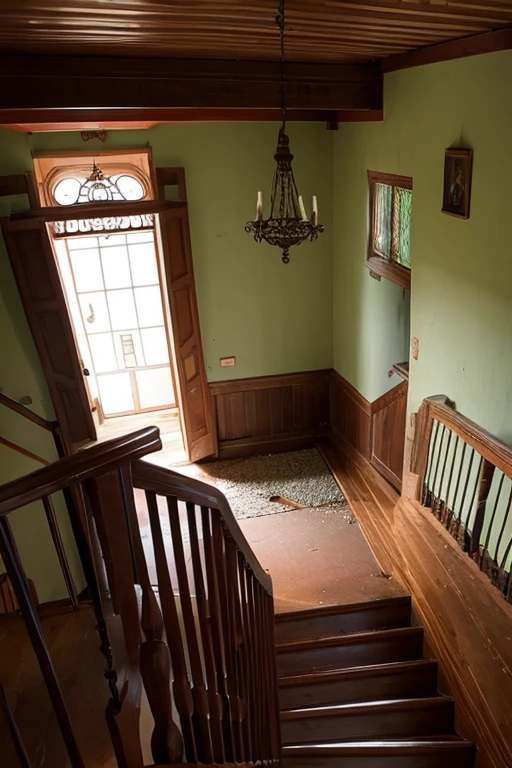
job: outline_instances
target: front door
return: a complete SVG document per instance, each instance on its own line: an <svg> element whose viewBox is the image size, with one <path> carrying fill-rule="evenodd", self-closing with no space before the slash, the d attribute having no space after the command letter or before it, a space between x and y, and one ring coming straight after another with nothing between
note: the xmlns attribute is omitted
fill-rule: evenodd
<svg viewBox="0 0 512 768"><path fill-rule="evenodd" d="M170 408L176 405L170 359L168 335L163 308L154 230L147 229L134 232L54 238L53 244L80 355L88 374L88 382L93 402L97 403L105 418Z"/></svg>

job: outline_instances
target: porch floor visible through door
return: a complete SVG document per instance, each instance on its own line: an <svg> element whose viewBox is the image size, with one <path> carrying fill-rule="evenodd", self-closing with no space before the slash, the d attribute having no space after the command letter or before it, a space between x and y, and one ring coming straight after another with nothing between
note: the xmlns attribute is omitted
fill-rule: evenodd
<svg viewBox="0 0 512 768"><path fill-rule="evenodd" d="M149 455L144 459L160 466L170 467L180 465L187 462L187 458L183 444L178 409L172 408L153 412L137 414L106 419L103 423L97 426L97 435L98 441L103 442L149 426L155 426L159 428L163 447L161 451Z"/></svg>

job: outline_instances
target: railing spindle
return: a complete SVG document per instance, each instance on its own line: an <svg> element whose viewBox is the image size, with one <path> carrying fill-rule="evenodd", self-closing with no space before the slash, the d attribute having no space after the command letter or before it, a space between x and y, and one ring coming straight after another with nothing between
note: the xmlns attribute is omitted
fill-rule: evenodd
<svg viewBox="0 0 512 768"><path fill-rule="evenodd" d="M490 462L482 458L479 471L478 484L478 493L476 510L473 522L469 553L474 560L480 564L480 541L484 523L488 496L490 491L495 470L495 466Z"/></svg>
<svg viewBox="0 0 512 768"><path fill-rule="evenodd" d="M142 591L141 625L146 639L141 645L139 654L141 674L154 722L154 727L151 740L152 755L156 763L163 764L181 762L183 755L183 740L180 732L173 720L172 703L170 692L170 656L167 644L163 639L164 627L162 613L151 584L137 517L130 467L124 467L120 472L120 476L127 513L127 519L138 582Z"/></svg>
<svg viewBox="0 0 512 768"><path fill-rule="evenodd" d="M234 625L235 664L237 683L237 692L240 710L240 722L242 746L242 760L246 762L250 761L250 750L249 745L250 741L248 729L247 714L248 707L247 698L247 663L242 624L236 546L233 540L228 535L225 540L226 560L226 571L230 614Z"/></svg>
<svg viewBox="0 0 512 768"><path fill-rule="evenodd" d="M56 551L72 606L74 610L78 610L78 599L76 590L70 569L69 564L62 540L57 520L53 502L50 496L44 496L42 500L52 540Z"/></svg>
<svg viewBox="0 0 512 768"><path fill-rule="evenodd" d="M38 616L36 612L9 522L6 517L0 517L0 554L10 580L26 625L29 636L51 700L68 754L72 768L85 768L62 692L42 631Z"/></svg>
<svg viewBox="0 0 512 768"><path fill-rule="evenodd" d="M198 762L196 743L192 718L193 712L193 704L188 677L185 652L180 628L178 611L167 560L160 520L156 494L146 490L146 498L151 529L159 589L166 634L171 656L172 668L174 701L179 715L187 762Z"/></svg>
<svg viewBox="0 0 512 768"><path fill-rule="evenodd" d="M232 724L230 716L225 656L223 634L221 627L222 621L220 606L218 574L216 569L212 529L212 513L208 508L202 507L201 512L206 575L208 587L208 600L213 653L215 661L217 677L217 688L222 703L221 716L225 758L226 762L234 762L233 733Z"/></svg>
<svg viewBox="0 0 512 768"><path fill-rule="evenodd" d="M236 678L236 669L234 665L234 634L235 628L233 618L229 609L228 592L226 572L226 563L224 541L224 532L222 528L220 516L217 510L212 510L212 527L213 549L218 582L218 591L222 632L225 655L226 681L233 742L234 762L242 762L242 737L240 723L240 703L238 697Z"/></svg>
<svg viewBox="0 0 512 768"><path fill-rule="evenodd" d="M255 675L257 668L254 662L252 650L252 640L250 632L250 625L248 611L247 589L246 578L246 565L242 553L238 551L236 555L240 593L242 642L244 649L246 680L246 747L248 751L248 762L253 761L255 753L254 715L255 707L254 697L255 681Z"/></svg>
<svg viewBox="0 0 512 768"><path fill-rule="evenodd" d="M180 602L185 630L192 681L193 715L193 722L196 732L196 744L199 762L211 763L213 759L208 713L208 701L204 682L201 658L191 597L181 530L178 505L176 497L170 496L167 500L172 542L179 588Z"/></svg>
<svg viewBox="0 0 512 768"><path fill-rule="evenodd" d="M12 740L17 757L21 768L31 768L31 764L20 733L10 708L2 685L0 683L0 711L3 711Z"/></svg>
<svg viewBox="0 0 512 768"><path fill-rule="evenodd" d="M208 622L208 601L205 588L199 545L195 505L187 503L187 513L190 541L190 545L194 578L198 616L205 668L209 709L209 717L213 755L213 761L220 764L224 762L224 751L222 727L222 700L218 692L217 680L211 634Z"/></svg>

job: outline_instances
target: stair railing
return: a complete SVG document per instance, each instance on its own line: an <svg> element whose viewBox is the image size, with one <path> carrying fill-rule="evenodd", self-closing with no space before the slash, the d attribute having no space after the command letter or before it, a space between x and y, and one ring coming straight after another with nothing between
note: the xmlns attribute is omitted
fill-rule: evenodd
<svg viewBox="0 0 512 768"><path fill-rule="evenodd" d="M89 448L0 488L0 547L48 689L73 768L83 768L83 759L27 586L8 521L8 514L18 507L68 486L81 493L86 511L85 534L94 555L86 575L97 618L111 696L106 715L119 768L144 768L138 721L143 688L154 720L151 742L153 762L161 767L185 761L195 764L260 763L271 765L280 761L280 744L271 580L252 553L223 495L213 487L137 459L161 447L158 429L150 428ZM111 644L118 622L122 627L122 644Z"/></svg>
<svg viewBox="0 0 512 768"><path fill-rule="evenodd" d="M457 411L447 396L435 396L424 400L418 411L411 463L411 471L418 475L417 498L423 505L430 508L435 516L501 592L512 603L512 447L494 437Z"/></svg>
<svg viewBox="0 0 512 768"><path fill-rule="evenodd" d="M56 513L52 499L49 495L43 502L44 510L51 538L59 562L71 606L75 611L78 607L78 599L77 592L63 543ZM51 434L59 457L65 456L58 422L45 419L34 412L18 401L0 392L0 405L3 406ZM17 444L0 436L0 444L46 466L49 462L47 460ZM71 514L74 506L73 500L66 494L66 505Z"/></svg>

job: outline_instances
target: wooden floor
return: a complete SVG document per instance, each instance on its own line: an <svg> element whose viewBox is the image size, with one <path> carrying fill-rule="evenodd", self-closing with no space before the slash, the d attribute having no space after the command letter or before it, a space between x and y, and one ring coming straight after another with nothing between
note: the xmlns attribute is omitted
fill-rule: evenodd
<svg viewBox="0 0 512 768"><path fill-rule="evenodd" d="M115 768L117 764L114 757L104 716L108 695L107 684L103 677L104 661L98 649L99 642L92 610L84 606L81 610L43 618L42 627L70 713L78 743L82 751L87 768ZM20 616L0 616L0 679L24 742L33 768L67 768L68 762L64 746L35 656L30 645L23 621ZM20 768L4 718L0 713L0 764L2 768Z"/></svg>

